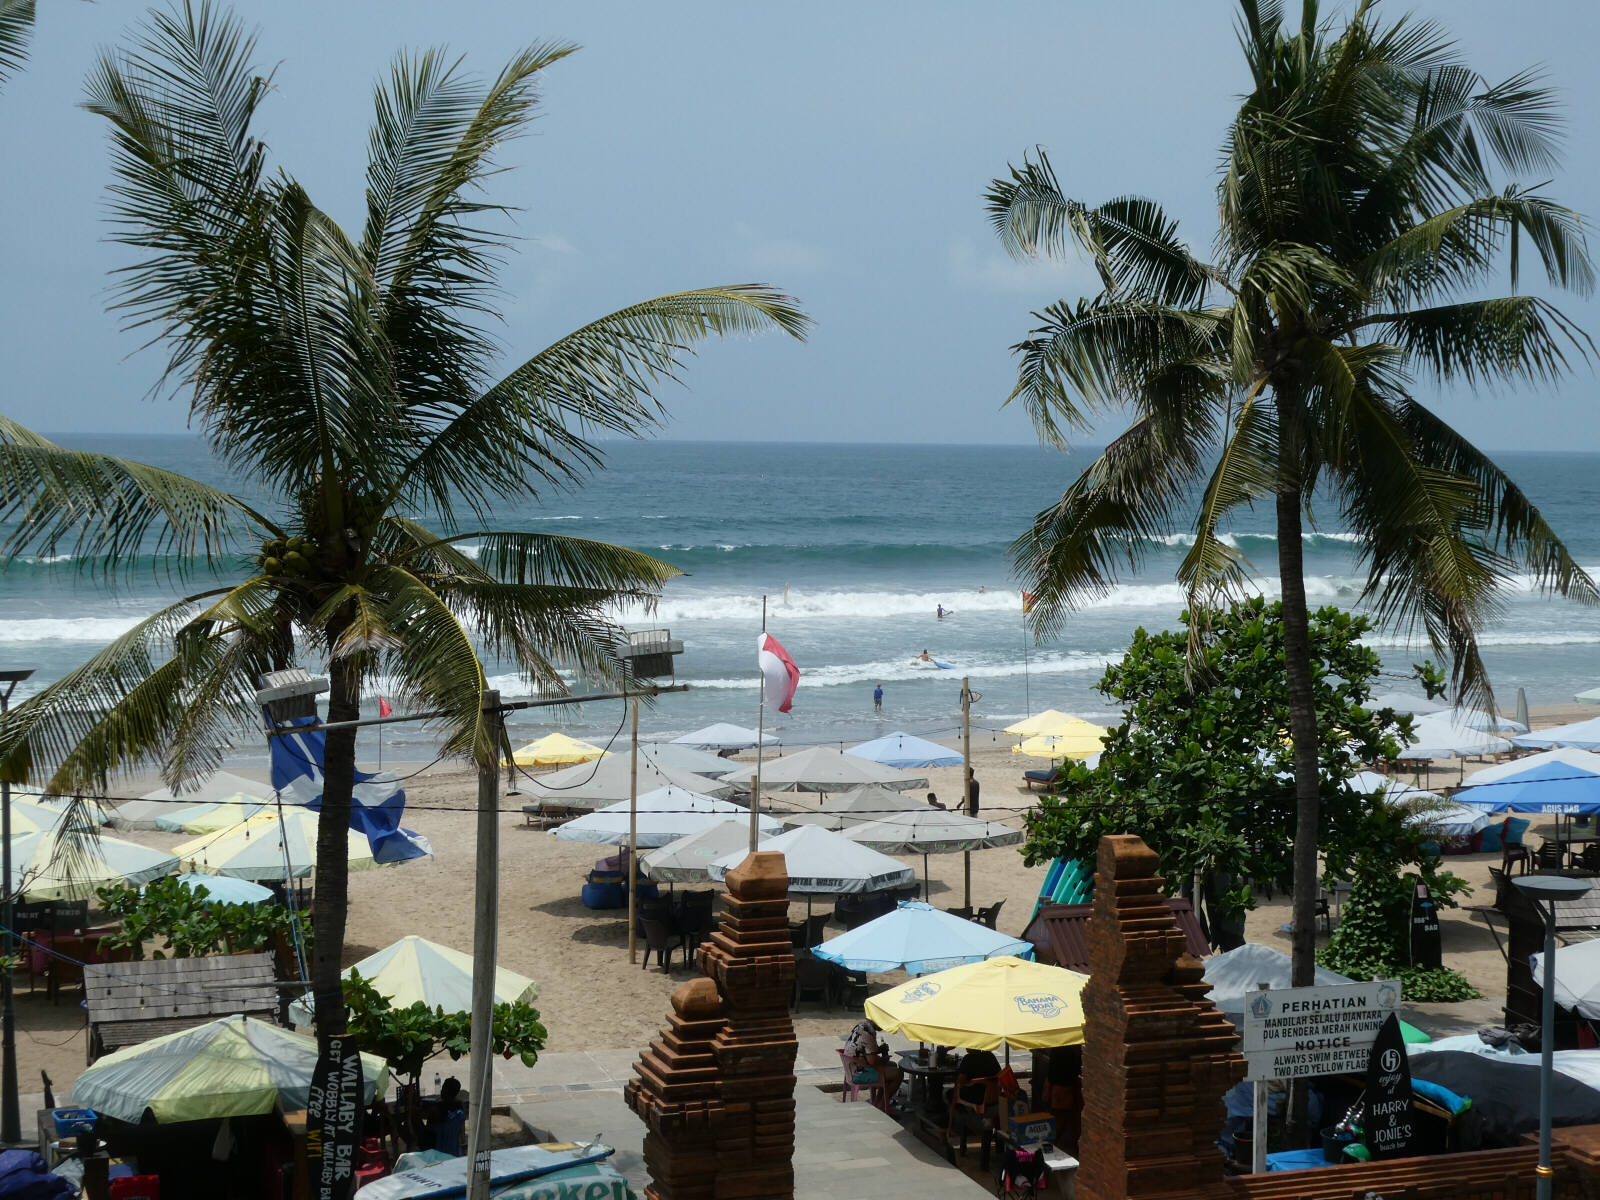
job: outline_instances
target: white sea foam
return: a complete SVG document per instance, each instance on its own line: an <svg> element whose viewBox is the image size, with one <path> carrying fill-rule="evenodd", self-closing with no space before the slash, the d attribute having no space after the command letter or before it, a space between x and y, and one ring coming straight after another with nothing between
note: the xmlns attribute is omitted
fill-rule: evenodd
<svg viewBox="0 0 1600 1200"><path fill-rule="evenodd" d="M89 616L70 618L45 618L0 620L0 643L23 643L57 641L76 642L108 642L129 631L144 618L133 614L125 616Z"/></svg>
<svg viewBox="0 0 1600 1200"><path fill-rule="evenodd" d="M802 667L802 686L813 688L908 680L946 680L956 687L962 675L977 680L1021 677L1025 675L1053 675L1074 672L1101 672L1112 659L1110 655L1074 652L1031 657L1026 664L1022 661L999 663L952 663L949 671L916 666L911 659L828 665L817 667ZM747 690L756 688L759 682L752 672L751 676L684 680L693 688Z"/></svg>

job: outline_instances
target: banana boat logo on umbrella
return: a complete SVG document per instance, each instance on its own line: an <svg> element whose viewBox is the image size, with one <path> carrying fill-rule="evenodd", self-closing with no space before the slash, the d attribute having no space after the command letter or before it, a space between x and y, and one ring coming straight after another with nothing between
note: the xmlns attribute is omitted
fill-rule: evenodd
<svg viewBox="0 0 1600 1200"><path fill-rule="evenodd" d="M1059 1016L1066 1008L1066 1003L1060 996L1050 993L1037 993L1033 994L1020 994L1013 998L1019 1011L1031 1013L1036 1016L1047 1019Z"/></svg>
<svg viewBox="0 0 1600 1200"><path fill-rule="evenodd" d="M931 998L941 990L941 984L927 979L906 992L901 998L900 1003L906 1005L917 1003Z"/></svg>

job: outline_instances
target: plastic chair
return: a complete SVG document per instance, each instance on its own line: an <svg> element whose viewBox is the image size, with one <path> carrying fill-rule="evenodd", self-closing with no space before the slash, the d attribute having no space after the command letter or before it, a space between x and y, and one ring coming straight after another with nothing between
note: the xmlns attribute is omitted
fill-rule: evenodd
<svg viewBox="0 0 1600 1200"><path fill-rule="evenodd" d="M670 971L673 951L685 947L684 935L661 920L646 918L641 920L646 947L641 963L641 969L648 968L651 952L655 953L663 974Z"/></svg>
<svg viewBox="0 0 1600 1200"><path fill-rule="evenodd" d="M679 925L686 943L686 952L691 952L711 934L715 924L714 906L715 895L712 891L699 890L686 893L683 897L679 915Z"/></svg>
<svg viewBox="0 0 1600 1200"><path fill-rule="evenodd" d="M999 1104L1001 1093L999 1076L970 1079L963 1075L958 1075L951 1096L951 1104L947 1120L946 1135L947 1141L956 1130L958 1112L962 1119L960 1125L960 1152L965 1155L967 1148L967 1138L974 1125L981 1130L990 1110ZM976 1102L962 1097L963 1087L982 1083L984 1088L981 1100Z"/></svg>
<svg viewBox="0 0 1600 1200"><path fill-rule="evenodd" d="M980 908L972 919L984 925L992 930L996 930L998 917L1006 901L1002 900L990 906Z"/></svg>
<svg viewBox="0 0 1600 1200"><path fill-rule="evenodd" d="M996 1166L997 1182L996 1195L1002 1197L1036 1196L1044 1192L1049 1185L1051 1175L1045 1165L1043 1154L1038 1148L1024 1148L1008 1143Z"/></svg>
<svg viewBox="0 0 1600 1200"><path fill-rule="evenodd" d="M791 1006L797 1009L801 1001L810 995L821 1001L826 1006L830 1005L834 990L832 965L816 958L807 950L801 949L795 953L795 978L792 991Z"/></svg>
<svg viewBox="0 0 1600 1200"><path fill-rule="evenodd" d="M861 1088L868 1088L870 1102L884 1111L888 1112L888 1100L887 1085L880 1070L877 1074L877 1078L870 1083L857 1082L856 1073L870 1069L877 1071L865 1060L849 1054L845 1049L839 1047L838 1051L844 1071L844 1087L841 1093L841 1102L858 1100Z"/></svg>

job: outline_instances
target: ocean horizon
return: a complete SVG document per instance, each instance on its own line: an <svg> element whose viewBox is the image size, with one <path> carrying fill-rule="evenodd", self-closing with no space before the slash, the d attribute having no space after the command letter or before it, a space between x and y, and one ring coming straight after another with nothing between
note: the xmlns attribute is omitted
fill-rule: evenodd
<svg viewBox="0 0 1600 1200"><path fill-rule="evenodd" d="M668 628L687 645L676 673L692 690L660 698L641 718L650 737L669 737L714 721L757 723L755 644L767 598L767 626L803 670L793 713L769 715L769 728L786 742L851 744L898 728L938 739L957 732L961 676L982 696L975 707L975 739L1047 706L1107 720L1115 714L1093 686L1137 628L1174 628L1184 601L1173 571L1192 538L1180 524L1151 548L1142 568L1084 606L1051 641L1034 642L1023 625L1020 584L1010 571L1010 544L1098 450L1063 453L1031 445L696 441L665 439L606 442L607 467L580 487L506 509L497 526L556 532L622 543L658 556L686 572L668 585L656 610L619 613L628 628ZM5 665L36 668L35 685L58 678L157 607L181 596L182 583L151 558L110 579L88 572L61 546L56 554L13 560L0 580L0 637ZM1522 686L1534 704L1570 703L1575 693L1600 683L1600 612L1543 596L1519 576L1504 591L1501 615L1480 631L1484 655L1503 708ZM1591 573L1600 575L1600 453L1516 451L1497 456ZM1355 607L1361 587L1360 546L1330 507L1306 537L1306 573L1310 602ZM63 444L122 453L229 487L235 483L194 434L55 435ZM622 704L612 701L513 716L512 738L528 739L554 728L604 742L622 727ZM1235 515L1226 534L1256 570L1255 593L1277 595L1274 515L1262 510ZM1427 650L1404 630L1385 629L1371 638L1395 687ZM384 757L422 761L433 756L429 731L405 725L384 731ZM490 684L512 699L532 694L508 664L489 663ZM240 765L264 762L265 747L247 735L230 755ZM881 683L885 711L874 715L871 693ZM924 649L948 670L914 662ZM362 755L374 757L376 735L367 735Z"/></svg>

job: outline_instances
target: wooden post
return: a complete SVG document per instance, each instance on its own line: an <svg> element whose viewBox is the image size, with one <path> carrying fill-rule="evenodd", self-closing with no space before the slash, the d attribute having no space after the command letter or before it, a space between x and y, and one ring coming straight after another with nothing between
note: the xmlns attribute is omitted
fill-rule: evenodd
<svg viewBox="0 0 1600 1200"><path fill-rule="evenodd" d="M970 782L972 775L970 726L971 696L968 677L963 677L961 699L963 756L964 775L962 781L961 804L962 808L970 809ZM971 851L964 851L964 907L970 910L972 906L971 883Z"/></svg>
<svg viewBox="0 0 1600 1200"><path fill-rule="evenodd" d="M1256 1080L1253 1086L1252 1135L1252 1174L1265 1174L1268 1140L1268 1118L1269 1102L1268 1083L1264 1080ZM1270 988L1268 983L1258 982L1258 991L1265 992Z"/></svg>
<svg viewBox="0 0 1600 1200"><path fill-rule="evenodd" d="M638 701L634 698L631 703L632 739L630 773L630 802L628 856L628 960L631 965L636 962L636 927L637 829L638 729L639 724Z"/></svg>
<svg viewBox="0 0 1600 1200"><path fill-rule="evenodd" d="M470 1057L467 1200L490 1200L490 1142L493 1101L493 1017L497 948L498 894L498 820L499 780L497 760L504 737L499 690L482 690L480 702L490 750L478 763L479 788L478 801Z"/></svg>

